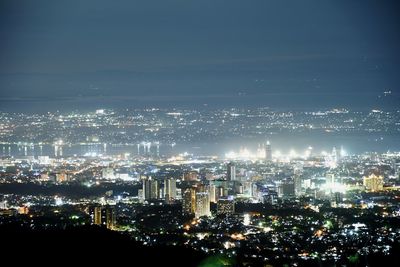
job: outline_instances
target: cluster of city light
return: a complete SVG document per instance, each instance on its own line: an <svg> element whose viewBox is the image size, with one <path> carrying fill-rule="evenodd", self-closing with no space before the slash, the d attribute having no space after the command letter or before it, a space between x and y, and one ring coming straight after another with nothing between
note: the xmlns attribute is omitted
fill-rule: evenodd
<svg viewBox="0 0 400 267"><path fill-rule="evenodd" d="M254 153L250 151L250 150L246 148L243 148L238 151L240 152L231 151L225 154L225 157L228 159L256 159L261 158L259 154L258 156L258 153Z"/></svg>
<svg viewBox="0 0 400 267"><path fill-rule="evenodd" d="M338 183L334 182L336 183L327 183L320 188L325 191L327 193L346 193L347 189L347 188L344 184Z"/></svg>
<svg viewBox="0 0 400 267"><path fill-rule="evenodd" d="M336 159L334 159L333 153L329 153L323 150L319 153L314 153L313 147L309 146L308 148L302 151L298 151L294 149L290 149L287 153L284 153L279 150L273 150L272 157L274 160L281 161L288 161L294 159L307 159L313 156L321 156L325 158L327 162L333 161L335 162L329 165L333 168L336 163ZM245 147L237 151L230 151L224 154L226 159L235 160L252 160L265 159L265 153L259 149L257 151L253 151ZM342 147L337 155L341 157L347 156L347 153Z"/></svg>

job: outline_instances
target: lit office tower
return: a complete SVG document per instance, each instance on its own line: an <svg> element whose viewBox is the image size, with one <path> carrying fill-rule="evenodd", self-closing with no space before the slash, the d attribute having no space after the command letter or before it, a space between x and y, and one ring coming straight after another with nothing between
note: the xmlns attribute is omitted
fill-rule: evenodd
<svg viewBox="0 0 400 267"><path fill-rule="evenodd" d="M224 199L219 199L217 203L217 214L233 214L235 209L234 200Z"/></svg>
<svg viewBox="0 0 400 267"><path fill-rule="evenodd" d="M187 215L190 214L194 214L196 209L196 193L194 188L188 188L184 190L182 198L182 212Z"/></svg>
<svg viewBox="0 0 400 267"><path fill-rule="evenodd" d="M231 162L227 164L227 181L235 181L236 179L236 168L234 163Z"/></svg>
<svg viewBox="0 0 400 267"><path fill-rule="evenodd" d="M200 193L196 193L196 198L195 217L198 218L204 216L209 216L211 215L210 208L209 194L206 192L198 192Z"/></svg>
<svg viewBox="0 0 400 267"><path fill-rule="evenodd" d="M166 201L175 200L176 198L176 181L174 178L164 179L164 197Z"/></svg>
<svg viewBox="0 0 400 267"><path fill-rule="evenodd" d="M150 177L151 178L145 178L147 179L143 180L143 196L144 200L154 199L158 199L159 194L158 181L154 180Z"/></svg>
<svg viewBox="0 0 400 267"><path fill-rule="evenodd" d="M266 161L272 161L272 152L271 145L269 141L267 141L265 147L265 157Z"/></svg>
<svg viewBox="0 0 400 267"><path fill-rule="evenodd" d="M374 192L383 190L383 176L378 176L374 174L369 175L371 176L367 176L363 177L363 183L366 189L366 190Z"/></svg>

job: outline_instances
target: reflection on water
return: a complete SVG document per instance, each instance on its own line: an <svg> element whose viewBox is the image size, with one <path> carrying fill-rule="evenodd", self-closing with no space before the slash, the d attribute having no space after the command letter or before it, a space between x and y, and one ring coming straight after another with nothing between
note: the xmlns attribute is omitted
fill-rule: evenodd
<svg viewBox="0 0 400 267"><path fill-rule="evenodd" d="M132 144L82 144L64 145L42 144L41 145L35 144L0 144L0 156L37 156L64 157L77 155L78 156L114 155L118 155L128 153L132 155L149 155L153 156L162 155L168 155L173 153L173 147L165 145L166 146L159 145L152 147L143 147L142 145Z"/></svg>
<svg viewBox="0 0 400 267"><path fill-rule="evenodd" d="M192 153L196 155L211 155L224 156L227 152L245 147L251 150L256 150L258 144L265 142L268 138L271 142L273 150L278 150L285 152L295 149L301 151L312 145L315 152L326 151L331 151L333 147L344 147L348 153L353 154L368 152L377 152L400 151L400 139L398 135L382 135L378 134L350 135L339 134L335 135L313 134L282 134L278 135L272 135L264 139L256 138L242 138L226 140L215 142L199 142L187 144L163 144L155 143L125 144L105 144L101 143L89 144L60 145L48 144L0 144L0 156L48 156L52 157L57 156L61 157L74 156L119 155L127 153L131 155L167 156L174 155L185 152Z"/></svg>

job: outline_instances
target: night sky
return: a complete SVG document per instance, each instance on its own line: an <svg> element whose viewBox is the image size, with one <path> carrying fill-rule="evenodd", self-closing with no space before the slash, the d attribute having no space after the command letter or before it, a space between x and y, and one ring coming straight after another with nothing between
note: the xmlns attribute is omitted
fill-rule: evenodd
<svg viewBox="0 0 400 267"><path fill-rule="evenodd" d="M98 0L76 1L30 1L0 0L0 110L4 111L112 107L141 107L145 106L194 107L267 106L278 108L324 108L337 107L370 108L380 107L395 108L399 107L400 57L400 4L395 1L346 0L240 1L233 0L225 1L212 0L190 1L179 0L109 1ZM390 95L384 95L383 91L392 91Z"/></svg>

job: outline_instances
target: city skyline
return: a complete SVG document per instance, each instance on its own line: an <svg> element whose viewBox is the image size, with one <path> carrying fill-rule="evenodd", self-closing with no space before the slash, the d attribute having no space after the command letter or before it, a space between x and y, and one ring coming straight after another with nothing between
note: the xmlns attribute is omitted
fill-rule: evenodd
<svg viewBox="0 0 400 267"><path fill-rule="evenodd" d="M400 79L400 67L400 4L394 0L301 0L120 0L55 1L51 0L0 0L0 212L1 262L32 265L60 262L65 265L129 265L204 267L347 266L391 266L400 260Z"/></svg>

